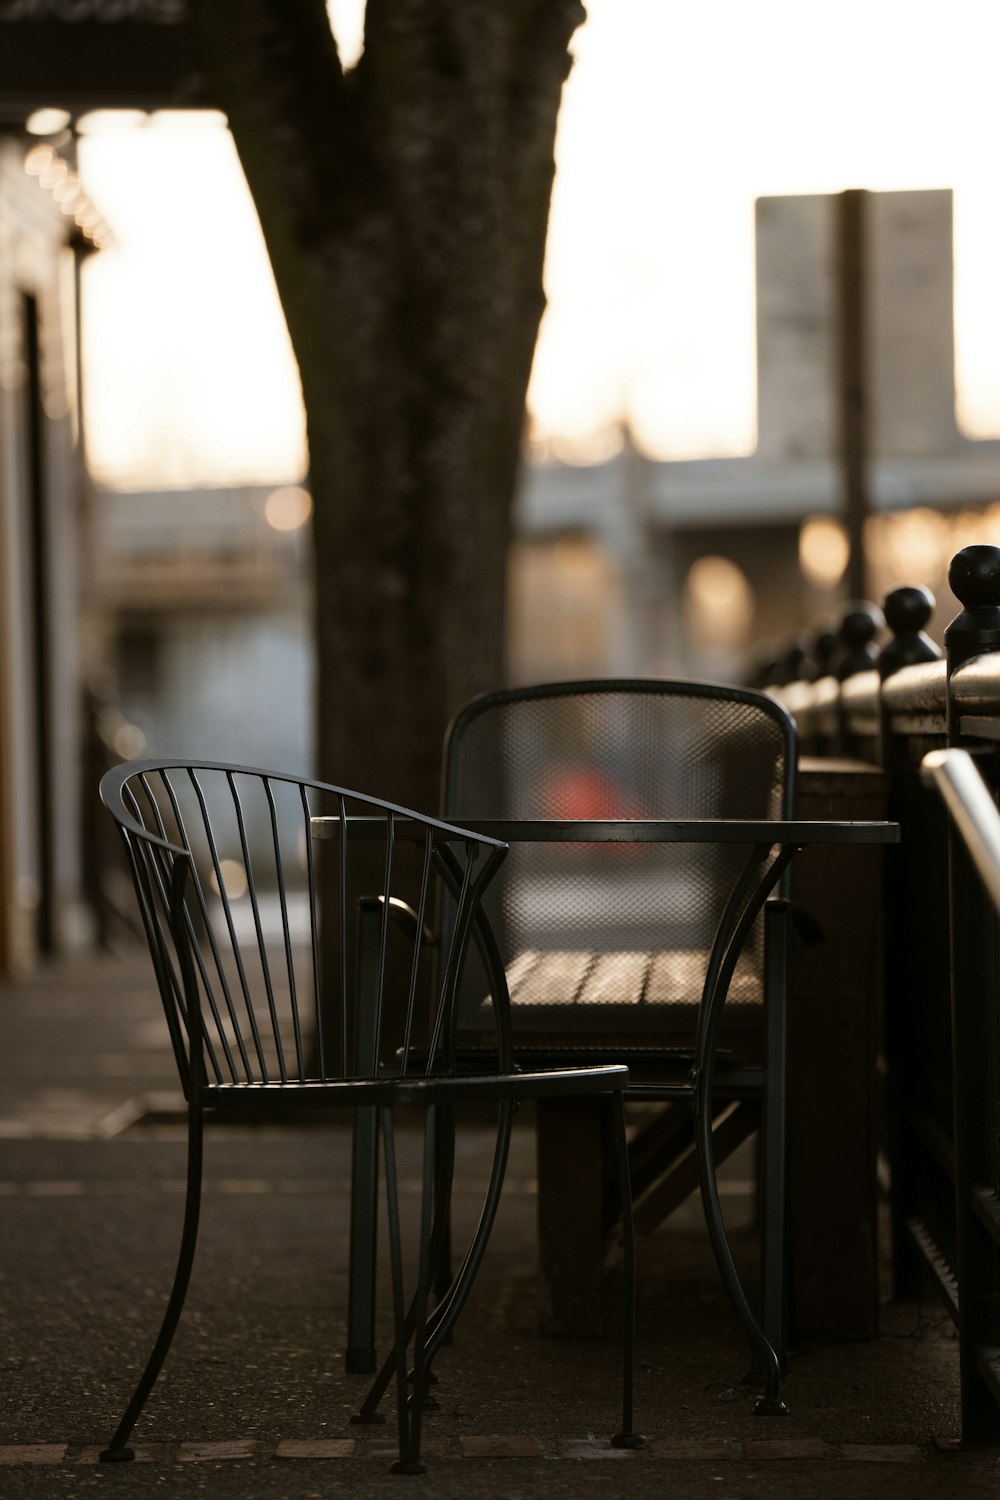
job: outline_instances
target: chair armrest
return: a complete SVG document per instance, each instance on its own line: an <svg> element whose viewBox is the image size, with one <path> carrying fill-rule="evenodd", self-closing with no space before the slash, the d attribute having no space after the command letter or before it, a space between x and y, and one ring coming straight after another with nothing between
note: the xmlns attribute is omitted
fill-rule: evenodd
<svg viewBox="0 0 1000 1500"><path fill-rule="evenodd" d="M411 940L416 937L418 926L418 915L414 908L400 898L389 897L389 923ZM366 912L378 911L383 907L385 900L383 895L359 897L358 904L359 911ZM437 934L424 922L422 931L424 945L434 946L437 942Z"/></svg>

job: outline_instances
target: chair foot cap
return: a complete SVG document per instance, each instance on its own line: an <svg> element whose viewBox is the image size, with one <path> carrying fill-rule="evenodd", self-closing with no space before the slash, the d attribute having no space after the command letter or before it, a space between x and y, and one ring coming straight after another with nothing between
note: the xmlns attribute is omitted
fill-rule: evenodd
<svg viewBox="0 0 1000 1500"><path fill-rule="evenodd" d="M645 1447L646 1439L644 1435L635 1433L617 1433L610 1440L610 1447L618 1449L639 1449Z"/></svg>
<svg viewBox="0 0 1000 1500"><path fill-rule="evenodd" d="M125 1462L134 1460L135 1455L133 1449L129 1447L109 1448L99 1453L99 1461L103 1463Z"/></svg>
<svg viewBox="0 0 1000 1500"><path fill-rule="evenodd" d="M435 1412L441 1409L439 1404L434 1396L428 1392L421 1393L413 1392L407 1397L407 1407L412 1410L419 1409L425 1412Z"/></svg>
<svg viewBox="0 0 1000 1500"><path fill-rule="evenodd" d="M422 1459L405 1460L401 1459L392 1464L390 1472L397 1474L407 1474L420 1475L427 1472L427 1465Z"/></svg>
<svg viewBox="0 0 1000 1500"><path fill-rule="evenodd" d="M362 1412L352 1416L350 1420L352 1425L384 1425L386 1420L385 1415L377 1411L367 1413Z"/></svg>
<svg viewBox="0 0 1000 1500"><path fill-rule="evenodd" d="M754 1401L753 1414L757 1416L785 1416L789 1413L786 1404L778 1397L760 1396Z"/></svg>

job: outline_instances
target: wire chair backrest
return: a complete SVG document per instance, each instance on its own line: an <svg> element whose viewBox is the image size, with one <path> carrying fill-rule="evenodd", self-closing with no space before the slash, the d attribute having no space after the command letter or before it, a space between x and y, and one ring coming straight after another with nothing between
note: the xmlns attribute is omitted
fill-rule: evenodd
<svg viewBox="0 0 1000 1500"><path fill-rule="evenodd" d="M191 1034L200 1031L205 1085L294 1085L431 1072L449 1063L456 993L471 929L481 918L481 894L503 858L504 846L389 803L330 785L254 768L182 761L149 761L116 768L103 778L100 791L122 834L182 1082L188 1093L192 1075ZM436 952L432 921L442 882L458 915L445 952ZM310 823L315 815L333 819L332 837L317 841ZM363 914L367 912L370 956L361 986Z"/></svg>
<svg viewBox="0 0 1000 1500"><path fill-rule="evenodd" d="M466 705L451 726L446 746L443 817L537 819L753 819L791 817L794 811L795 729L784 708L762 694L740 688L684 681L602 679L552 684L485 694ZM512 841L510 856L487 897L487 908L506 960L517 1031L659 1030L665 1017L655 1006L689 1006L699 997L706 956L723 908L748 850L736 844L518 844ZM754 936L734 978L730 996L736 1005L756 1003L761 997L760 940ZM475 1030L485 982L469 969L461 1003L463 1024Z"/></svg>

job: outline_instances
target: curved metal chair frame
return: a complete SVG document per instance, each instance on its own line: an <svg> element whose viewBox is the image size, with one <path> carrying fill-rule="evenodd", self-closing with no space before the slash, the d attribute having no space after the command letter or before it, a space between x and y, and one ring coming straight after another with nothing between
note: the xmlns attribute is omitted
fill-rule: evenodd
<svg viewBox="0 0 1000 1500"><path fill-rule="evenodd" d="M622 1196L626 1286L622 1425L612 1442L625 1447L642 1444L633 1430L634 1258L622 1096L629 1075L623 1066L515 1071L509 1005L501 960L481 900L507 854L504 843L343 788L249 767L161 759L122 766L107 773L99 789L123 840L187 1104L188 1128L186 1207L177 1268L160 1330L137 1387L101 1460L130 1460L129 1437L164 1363L185 1302L198 1233L205 1111L276 1106L336 1106L377 1115L383 1144L394 1317L394 1344L355 1421L381 1421L378 1403L395 1380L399 1452L394 1472L422 1472L421 1427L434 1359L461 1311L485 1251L500 1197L515 1105L522 1099L594 1094L613 1101ZM431 1287L447 1230L453 1166L453 1107L464 1101L489 1101L497 1105L496 1145L479 1222L456 1275L435 1304ZM406 1105L424 1111L424 1168L415 1288L406 1299L393 1122L395 1109ZM499 980L490 1000L496 1067L471 1077L459 1067L455 1036L456 1002L471 942ZM447 943L430 955L432 915L444 889L452 917ZM320 918L336 936L337 964L325 987L321 975ZM363 984L358 973L366 964L355 922L361 908L376 940ZM316 815L335 823L335 837L321 854L311 838ZM392 934L394 913L408 911L406 952Z"/></svg>
<svg viewBox="0 0 1000 1500"><path fill-rule="evenodd" d="M785 1411L779 1392L785 1352L785 1179L784 1099L787 903L772 897L799 845L791 840L796 756L795 726L783 708L763 694L734 687L685 681L597 679L486 693L467 704L452 723L446 744L442 814L488 830L495 819L512 852L484 900L509 970L516 1059L524 1066L596 1059L625 1061L632 1072L626 1099L687 1103L693 1112L694 1144L707 1227L727 1293L751 1348L751 1376L766 1385L755 1410L766 1415ZM756 1098L761 1117L761 1311L755 1313L740 1282L726 1230L717 1186L713 1126L721 1102ZM467 1042L479 1025L483 976L469 969L459 999L459 1028ZM663 988L663 1003L657 1003L656 976L670 968L671 949L698 956L697 973ZM648 951L636 993L607 979L629 948ZM726 1003L736 975L739 998L735 1046L750 1041L756 1058L719 1050L735 1011ZM621 821L616 840L635 841L631 849L589 847L609 820ZM574 947L588 953L568 982L557 970ZM643 879L627 859L648 858ZM658 903L649 894L657 884L669 895Z"/></svg>

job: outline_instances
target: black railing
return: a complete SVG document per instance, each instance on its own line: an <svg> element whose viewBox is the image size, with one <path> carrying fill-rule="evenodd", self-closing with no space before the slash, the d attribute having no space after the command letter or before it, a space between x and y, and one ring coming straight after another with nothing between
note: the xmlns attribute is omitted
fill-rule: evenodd
<svg viewBox="0 0 1000 1500"><path fill-rule="evenodd" d="M883 1048L886 1065L884 1148L890 1171L896 1292L906 1296L929 1274L959 1327L963 1440L1000 1444L1000 918L957 822L949 817L939 789L944 775L939 752L961 748L972 757L983 796L995 813L1000 787L1000 547L972 546L955 555L949 573L949 585L964 607L944 632L944 656L924 633L935 605L927 590L909 585L892 591L882 605L887 638L878 650L879 616L873 606L848 605L842 630L824 675L769 687L795 716L806 754L850 756L880 764L889 773L889 816L902 824L902 842L886 853L883 910Z"/></svg>

